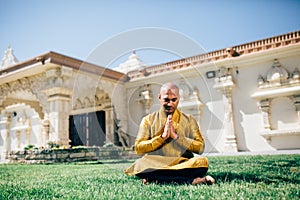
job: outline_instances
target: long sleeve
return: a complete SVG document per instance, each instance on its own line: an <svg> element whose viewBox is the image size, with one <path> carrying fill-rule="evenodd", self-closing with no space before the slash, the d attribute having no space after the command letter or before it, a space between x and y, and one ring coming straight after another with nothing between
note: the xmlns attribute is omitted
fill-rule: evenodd
<svg viewBox="0 0 300 200"><path fill-rule="evenodd" d="M151 126L148 118L146 117L144 117L140 125L137 137L135 143L135 149L136 153L140 154L152 152L160 148L165 142L162 138L161 135L163 133L163 129L159 130L157 133L153 134L151 134Z"/></svg>
<svg viewBox="0 0 300 200"><path fill-rule="evenodd" d="M199 126L198 125L194 118L191 116L189 116L187 121L183 123L181 123L179 128L177 131L177 133L179 137L176 141L177 144L183 148L191 152L199 154L203 153L204 149L204 140L200 132Z"/></svg>

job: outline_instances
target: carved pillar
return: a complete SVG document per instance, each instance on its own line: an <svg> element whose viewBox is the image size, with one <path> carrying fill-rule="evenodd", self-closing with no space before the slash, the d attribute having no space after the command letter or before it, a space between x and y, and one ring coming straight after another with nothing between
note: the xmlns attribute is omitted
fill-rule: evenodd
<svg viewBox="0 0 300 200"><path fill-rule="evenodd" d="M271 130L270 119L269 110L270 112L270 103L269 99L263 99L265 100L261 100L258 104L258 108L259 107L262 113L263 121L263 126L265 131L269 131Z"/></svg>
<svg viewBox="0 0 300 200"><path fill-rule="evenodd" d="M237 143L235 133L234 123L233 116L233 111L232 94L232 90L235 86L231 75L224 75L224 76L217 78L215 83L214 88L222 92L223 96L223 100L225 108L224 125L223 133L225 134L225 140L224 151L227 152L237 152Z"/></svg>
<svg viewBox="0 0 300 200"><path fill-rule="evenodd" d="M231 90L225 90L223 94L224 94L224 102L226 102L225 107L225 133L226 135L225 140L226 138L225 145L225 151L228 152L237 152L237 143L235 133L233 117L232 95L231 88L229 89Z"/></svg>
<svg viewBox="0 0 300 200"><path fill-rule="evenodd" d="M69 146L69 115L71 108L71 103L72 91L69 86L73 71L71 68L61 66L56 68L50 69L46 72L47 82L48 89L44 90L47 96L49 105L49 141L58 143L60 145L64 145ZM47 119L45 122L45 126L47 126Z"/></svg>
<svg viewBox="0 0 300 200"><path fill-rule="evenodd" d="M17 141L17 149L20 149L21 147L21 131L19 130L16 131ZM26 143L29 144L31 143Z"/></svg>
<svg viewBox="0 0 300 200"><path fill-rule="evenodd" d="M49 141L49 132L50 128L49 115L48 113L45 113L44 118L42 122L43 126L43 143L45 143L45 146Z"/></svg>
<svg viewBox="0 0 300 200"><path fill-rule="evenodd" d="M8 159L9 155L8 156L10 149L11 151L11 142L10 131L11 117L10 115L12 114L8 113L7 121L6 126L6 134L7 132L6 137L6 157L4 158Z"/></svg>
<svg viewBox="0 0 300 200"><path fill-rule="evenodd" d="M49 124L50 128L49 133L49 141L52 141L57 143L61 145L68 145L69 143L69 115L71 103L71 95L72 91L66 88L60 87L53 87L45 91L48 97L48 101L50 105L49 120Z"/></svg>
<svg viewBox="0 0 300 200"><path fill-rule="evenodd" d="M26 134L27 138L27 144L31 144L31 124L29 119L26 120L28 120L27 124L28 122L28 126Z"/></svg>
<svg viewBox="0 0 300 200"><path fill-rule="evenodd" d="M114 117L113 110L112 108L108 108L106 109L105 109L106 131L105 129L106 137L106 143L110 142L114 143L115 138L114 137L114 122L113 115Z"/></svg>
<svg viewBox="0 0 300 200"><path fill-rule="evenodd" d="M4 159L8 159L8 155L10 150L11 150L11 144L10 131L11 117L11 113L9 112L7 113L5 113L4 117L3 115L1 122L0 120L0 124L5 125L5 129L6 133L3 138L5 146L4 148L3 155L1 155L1 159L4 158Z"/></svg>

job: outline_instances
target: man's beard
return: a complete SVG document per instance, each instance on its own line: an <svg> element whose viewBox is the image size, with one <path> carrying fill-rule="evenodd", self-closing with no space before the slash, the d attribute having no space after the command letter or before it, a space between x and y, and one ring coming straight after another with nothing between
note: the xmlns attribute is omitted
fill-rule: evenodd
<svg viewBox="0 0 300 200"><path fill-rule="evenodd" d="M170 106L164 106L165 113L168 114L173 114L174 110L174 108Z"/></svg>

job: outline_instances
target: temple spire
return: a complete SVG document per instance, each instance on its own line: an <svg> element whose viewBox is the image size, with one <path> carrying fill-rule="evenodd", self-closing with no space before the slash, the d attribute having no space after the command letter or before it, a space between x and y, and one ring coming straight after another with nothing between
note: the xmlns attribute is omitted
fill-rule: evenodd
<svg viewBox="0 0 300 200"><path fill-rule="evenodd" d="M1 62L0 69L8 67L13 65L17 63L18 63L18 61L13 52L13 50L10 45L9 45L6 51L5 52Z"/></svg>
<svg viewBox="0 0 300 200"><path fill-rule="evenodd" d="M147 66L147 65L143 63L139 57L137 55L135 50L134 49L132 53L128 58L128 60L123 63L121 63L118 67L114 68L114 70L119 71L123 73L128 73L130 71L138 69L141 69Z"/></svg>

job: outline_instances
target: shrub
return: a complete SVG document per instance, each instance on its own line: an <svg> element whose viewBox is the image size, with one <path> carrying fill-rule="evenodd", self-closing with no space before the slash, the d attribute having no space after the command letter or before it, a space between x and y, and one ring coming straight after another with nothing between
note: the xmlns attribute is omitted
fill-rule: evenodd
<svg viewBox="0 0 300 200"><path fill-rule="evenodd" d="M59 148L59 144L56 143L52 141L51 141L47 143L50 149L54 149L52 148L56 149L54 148Z"/></svg>
<svg viewBox="0 0 300 200"><path fill-rule="evenodd" d="M27 145L25 148L24 146L24 151L33 150L38 150L38 148L34 145L31 144Z"/></svg>

